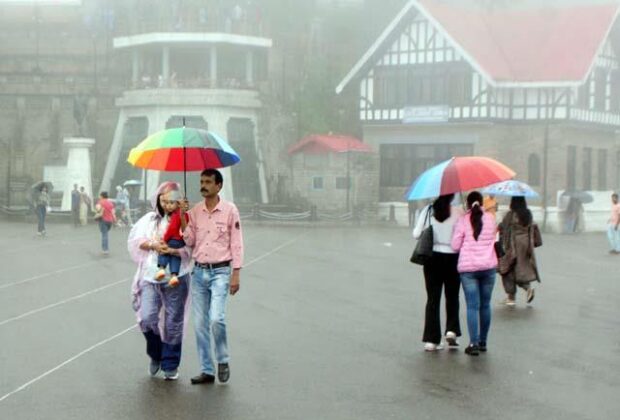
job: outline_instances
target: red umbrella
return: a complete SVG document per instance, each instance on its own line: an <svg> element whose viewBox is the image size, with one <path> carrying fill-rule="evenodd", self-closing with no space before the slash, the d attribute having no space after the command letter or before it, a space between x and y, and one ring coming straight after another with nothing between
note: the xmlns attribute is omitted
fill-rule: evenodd
<svg viewBox="0 0 620 420"><path fill-rule="evenodd" d="M405 197L408 201L436 197L442 195L466 191L487 186L495 183L511 179L515 176L515 172L505 165L493 159L486 157L471 156L467 157L454 157L431 168L422 173L412 184Z"/></svg>

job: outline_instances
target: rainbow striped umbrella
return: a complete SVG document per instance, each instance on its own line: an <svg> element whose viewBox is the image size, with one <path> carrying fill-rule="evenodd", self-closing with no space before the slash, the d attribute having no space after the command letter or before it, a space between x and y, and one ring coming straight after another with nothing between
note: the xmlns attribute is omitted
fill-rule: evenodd
<svg viewBox="0 0 620 420"><path fill-rule="evenodd" d="M127 161L134 166L139 168L164 171L200 171L211 168L220 168L234 165L240 161L240 157L226 141L215 133L200 129L184 127L160 131L149 136L130 151Z"/></svg>
<svg viewBox="0 0 620 420"><path fill-rule="evenodd" d="M442 195L466 191L487 186L499 182L511 179L515 176L515 172L503 164L493 159L486 157L468 156L470 157L454 157L426 170L412 184L405 196L408 201L437 197Z"/></svg>
<svg viewBox="0 0 620 420"><path fill-rule="evenodd" d="M163 130L149 136L130 151L127 161L132 165L139 168L164 171L184 172L184 189L186 189L186 172L225 167L238 163L241 159L228 142L213 132L184 126L182 127Z"/></svg>

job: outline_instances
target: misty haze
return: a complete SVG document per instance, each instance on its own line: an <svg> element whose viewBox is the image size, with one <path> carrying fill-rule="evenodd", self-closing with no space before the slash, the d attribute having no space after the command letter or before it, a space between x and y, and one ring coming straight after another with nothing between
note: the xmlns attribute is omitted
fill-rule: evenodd
<svg viewBox="0 0 620 420"><path fill-rule="evenodd" d="M0 419L432 419L613 419L620 409L619 283L620 245L620 0L0 0L0 262Z"/></svg>

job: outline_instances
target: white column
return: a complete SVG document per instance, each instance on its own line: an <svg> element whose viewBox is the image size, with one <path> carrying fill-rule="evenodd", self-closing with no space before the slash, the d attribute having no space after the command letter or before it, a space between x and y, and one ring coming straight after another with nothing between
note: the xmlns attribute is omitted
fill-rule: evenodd
<svg viewBox="0 0 620 420"><path fill-rule="evenodd" d="M254 52L250 50L246 52L246 83L249 87L254 85L254 62L253 64Z"/></svg>
<svg viewBox="0 0 620 420"><path fill-rule="evenodd" d="M217 48L214 44L210 49L210 78L211 86L213 87L217 87L217 64L218 66L217 59Z"/></svg>
<svg viewBox="0 0 620 420"><path fill-rule="evenodd" d="M90 138L66 138L63 142L69 149L66 173L65 184L63 187L63 192L61 210L66 211L71 211L71 192L75 183L79 187L83 186L88 194L92 197L92 189L91 166L90 154L89 149L95 144L95 140Z"/></svg>
<svg viewBox="0 0 620 420"><path fill-rule="evenodd" d="M134 88L137 85L139 77L139 59L138 50L133 48L132 53L132 84Z"/></svg>
<svg viewBox="0 0 620 420"><path fill-rule="evenodd" d="M113 140L108 154L103 177L99 192L104 191L109 191L112 180L116 171L117 163L125 161L127 157L121 157L120 154L122 147L122 137L125 124L127 122L128 118L124 110L121 109L118 118Z"/></svg>
<svg viewBox="0 0 620 420"><path fill-rule="evenodd" d="M162 68L163 86L167 86L170 75L170 48L168 45L164 45L166 46L163 46L162 55Z"/></svg>

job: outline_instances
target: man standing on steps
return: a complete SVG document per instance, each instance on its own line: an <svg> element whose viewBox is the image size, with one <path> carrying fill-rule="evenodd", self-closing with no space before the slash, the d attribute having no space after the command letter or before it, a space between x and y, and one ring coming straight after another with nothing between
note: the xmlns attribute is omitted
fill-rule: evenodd
<svg viewBox="0 0 620 420"><path fill-rule="evenodd" d="M188 210L190 206L185 198L181 205L181 217L183 236L186 245L193 248L192 256L195 262L191 285L192 310L199 358L201 365L201 373L190 380L192 384L214 383L215 379L215 372L212 354L211 332L213 336L218 379L222 383L228 382L230 374L225 315L227 294L235 295L240 288L240 271L243 261L243 240L238 209L234 204L220 198L219 193L223 185L222 173L214 169L207 169L201 173L200 191L205 200ZM183 214L188 211L190 222L186 223Z"/></svg>

